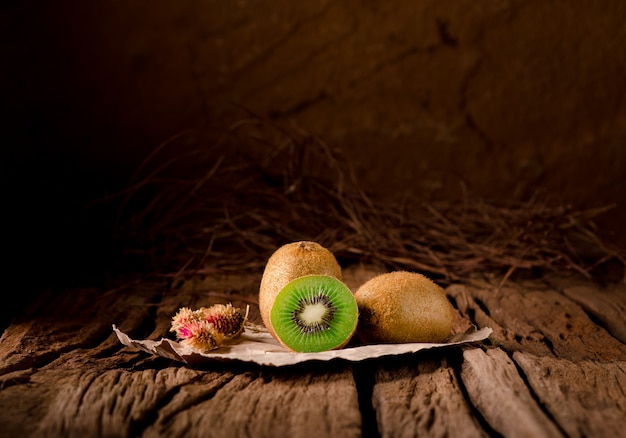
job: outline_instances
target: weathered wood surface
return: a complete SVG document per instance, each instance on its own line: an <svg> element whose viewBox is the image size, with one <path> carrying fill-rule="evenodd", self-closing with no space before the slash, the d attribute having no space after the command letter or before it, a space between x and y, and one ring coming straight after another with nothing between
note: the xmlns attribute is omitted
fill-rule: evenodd
<svg viewBox="0 0 626 438"><path fill-rule="evenodd" d="M449 297L458 310L457 330L462 330L470 324L493 327L494 334L482 345L460 347L355 363L337 361L276 368L243 363L211 363L193 367L148 355L121 345L110 328L113 323L136 339L167 336L171 318L180 306L197 307L211 303L232 301L236 305L251 304L251 320L259 322L255 301L259 278L253 275L199 278L165 287L161 283L139 282L114 289L92 288L45 294L6 328L0 340L0 436L135 437L248 436L252 437L365 436L401 437L424 436L528 436L621 437L626 429L626 317L626 290L623 284L600 286L585 280L553 277L543 279L509 281L498 288L499 279L480 278L446 288ZM375 273L369 268L346 269L346 282L353 288Z"/></svg>

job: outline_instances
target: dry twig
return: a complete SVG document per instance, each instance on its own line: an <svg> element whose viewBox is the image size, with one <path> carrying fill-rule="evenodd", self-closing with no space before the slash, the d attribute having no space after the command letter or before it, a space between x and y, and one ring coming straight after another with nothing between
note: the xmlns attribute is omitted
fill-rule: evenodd
<svg viewBox="0 0 626 438"><path fill-rule="evenodd" d="M323 142L299 130L285 131L252 119L237 124L230 132L229 141L241 147L227 157L219 147L195 151L193 159L198 172L183 176L170 170L180 164L179 158L163 163L144 163L133 185L127 190L120 230L128 248L151 259L155 268L174 275L239 270L260 272L270 254L283 243L299 240L315 240L331 249L344 265L357 261L383 264L391 269L417 270L435 276L443 282L459 281L474 272L501 272L504 281L515 272L534 269L578 272L588 276L594 268L610 259L625 261L624 254L606 244L595 234L592 220L606 209L575 211L565 206L550 206L547 199L537 196L523 202L490 203L484 200L465 198L461 202L447 201L415 205L410 213L406 207L374 201L360 188L347 162ZM142 200L139 208L129 209L132 198Z"/></svg>

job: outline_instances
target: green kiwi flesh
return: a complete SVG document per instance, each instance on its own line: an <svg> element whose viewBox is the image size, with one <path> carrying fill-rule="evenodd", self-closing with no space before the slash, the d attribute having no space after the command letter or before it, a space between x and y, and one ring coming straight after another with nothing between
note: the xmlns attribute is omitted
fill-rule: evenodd
<svg viewBox="0 0 626 438"><path fill-rule="evenodd" d="M317 352L341 348L347 344L355 333L358 322L358 308L352 291L341 281L334 277L322 275L307 275L293 280L283 287L276 297L270 312L271 324L278 340L289 350L297 352Z"/></svg>

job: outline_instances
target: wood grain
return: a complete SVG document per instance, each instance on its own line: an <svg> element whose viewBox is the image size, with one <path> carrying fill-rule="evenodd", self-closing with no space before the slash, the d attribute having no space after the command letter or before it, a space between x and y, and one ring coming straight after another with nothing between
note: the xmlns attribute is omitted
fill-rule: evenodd
<svg viewBox="0 0 626 438"><path fill-rule="evenodd" d="M494 329L493 342L507 350L514 351L523 351L541 356L547 355L576 361L583 360L611 361L616 360L626 360L626 345L601 326L595 323L580 305L552 287L540 281L528 281L521 283L508 282L502 287L498 287L498 282L490 282L484 279L477 279L470 284L464 285L453 285L447 289L447 293L454 299L462 314L474 321L479 327L488 326Z"/></svg>
<svg viewBox="0 0 626 438"><path fill-rule="evenodd" d="M571 437L613 437L622 436L626 430L626 362L618 361L611 363L599 363L591 361L582 361L575 363L565 359L557 359L549 357L539 357L517 351L512 357L522 370L532 390L564 431Z"/></svg>
<svg viewBox="0 0 626 438"><path fill-rule="evenodd" d="M607 285L601 285L585 279L575 278L564 278L552 276L547 278L547 281L569 298L577 303L596 321L615 337L623 343L626 343L626 283L621 282Z"/></svg>
<svg viewBox="0 0 626 438"><path fill-rule="evenodd" d="M141 281L110 289L92 287L45 294L27 312L17 315L0 339L0 437L31 436L97 437L294 436L401 437L424 436L574 436L616 436L626 429L626 347L619 334L624 321L612 319L621 316L622 285L608 287L562 279L509 281L502 287L487 276L445 289L457 310L457 329L490 326L495 332L483 346L459 347L351 364L335 361L278 368L239 363L213 363L200 366L188 366L122 346L110 329L113 323L137 339L167 336L172 315L182 306L194 307L230 301L240 306L250 305L252 318L259 317L255 298L258 278L252 275L206 276L175 284ZM354 287L377 272L362 267L348 271L346 280Z"/></svg>
<svg viewBox="0 0 626 438"><path fill-rule="evenodd" d="M500 349L489 349L485 352L481 349L464 350L464 360L461 373L462 378L470 398L494 430L506 437L558 437L563 435L559 429L543 411L534 399L524 381L520 376L515 365L505 352Z"/></svg>
<svg viewBox="0 0 626 438"><path fill-rule="evenodd" d="M412 363L402 360L394 360L379 367L375 374L375 384L373 388L372 398L381 437L446 436L472 436L479 437L488 435L476 418L462 391L462 386L458 380L456 371L452 365L448 364L444 353L443 357L431 354L415 357Z"/></svg>

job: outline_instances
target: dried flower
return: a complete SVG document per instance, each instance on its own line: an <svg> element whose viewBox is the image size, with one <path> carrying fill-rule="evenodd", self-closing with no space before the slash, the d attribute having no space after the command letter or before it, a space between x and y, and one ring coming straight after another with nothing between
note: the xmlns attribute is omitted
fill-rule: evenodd
<svg viewBox="0 0 626 438"><path fill-rule="evenodd" d="M186 307L181 307L178 312L172 319L172 327L169 331L176 332L177 337L183 339L189 337L188 329L187 327L190 323L198 320L199 319L195 312L190 309Z"/></svg>
<svg viewBox="0 0 626 438"><path fill-rule="evenodd" d="M208 308L204 307L197 310L192 310L186 307L181 307L172 320L170 331L176 333L176 337L181 340L181 344L189 346L194 349L204 352L218 348L223 342L226 337L234 337L240 334L243 330L247 315L243 314L240 309L233 307L230 303L226 305L216 304Z"/></svg>
<svg viewBox="0 0 626 438"><path fill-rule="evenodd" d="M204 313L204 317L208 322L213 324L217 330L227 336L235 336L242 332L245 317L240 309L232 306L233 305L229 303L225 305L221 304L217 304L207 308L200 308Z"/></svg>
<svg viewBox="0 0 626 438"><path fill-rule="evenodd" d="M182 329L187 336L181 340L181 344L190 346L191 348L204 352L218 348L223 343L224 335L215 330L214 326L206 321L202 320L197 321L193 321L183 327Z"/></svg>

